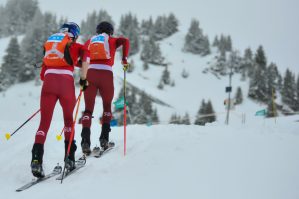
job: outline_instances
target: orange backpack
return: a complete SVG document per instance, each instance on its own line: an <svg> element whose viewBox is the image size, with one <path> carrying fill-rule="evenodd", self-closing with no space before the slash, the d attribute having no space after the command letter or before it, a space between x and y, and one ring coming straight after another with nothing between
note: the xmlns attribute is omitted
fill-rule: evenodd
<svg viewBox="0 0 299 199"><path fill-rule="evenodd" d="M90 52L90 60L100 60L104 59L104 60L112 58L110 56L110 50L108 41L109 39L109 35L105 33L103 33L98 35L93 36L90 40L90 43L88 48Z"/></svg>
<svg viewBox="0 0 299 199"><path fill-rule="evenodd" d="M45 43L44 46L45 50L45 54L43 60L44 64L47 66L59 67L63 66L72 65L69 60L69 58L67 62L65 55L65 51L68 46L71 42L71 38L66 34L62 33L58 33L51 35Z"/></svg>

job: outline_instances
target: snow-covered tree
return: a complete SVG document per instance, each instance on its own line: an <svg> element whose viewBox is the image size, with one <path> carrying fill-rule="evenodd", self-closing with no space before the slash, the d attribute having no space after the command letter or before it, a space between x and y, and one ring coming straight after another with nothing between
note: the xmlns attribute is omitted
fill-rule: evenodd
<svg viewBox="0 0 299 199"><path fill-rule="evenodd" d="M178 20L173 13L170 13L168 17L166 19L166 34L167 36L171 36L173 34L178 31L178 22L179 24Z"/></svg>
<svg viewBox="0 0 299 199"><path fill-rule="evenodd" d="M181 74L182 77L186 79L187 78L189 77L189 73L187 72L185 68L184 68Z"/></svg>
<svg viewBox="0 0 299 199"><path fill-rule="evenodd" d="M145 35L149 35L148 36L153 34L154 30L154 25L152 17L151 17L147 20L142 20L141 25L141 29L140 27L141 34Z"/></svg>
<svg viewBox="0 0 299 199"><path fill-rule="evenodd" d="M218 40L214 40L214 46L217 46L220 53L222 53L222 54L226 52L232 51L233 47L232 49L232 41L230 36L225 36L222 34L221 33L220 39L217 41Z"/></svg>
<svg viewBox="0 0 299 199"><path fill-rule="evenodd" d="M143 70L145 70L145 71L149 69L149 66L147 62L143 62Z"/></svg>
<svg viewBox="0 0 299 199"><path fill-rule="evenodd" d="M165 67L165 68L162 74L161 81L164 83L162 84L169 85L171 83L170 74L170 70L169 72L168 67Z"/></svg>
<svg viewBox="0 0 299 199"><path fill-rule="evenodd" d="M210 100L209 99L206 105L206 111L205 113L210 115L206 117L206 121L207 123L211 123L217 120L216 119L216 118L214 110L212 104Z"/></svg>
<svg viewBox="0 0 299 199"><path fill-rule="evenodd" d="M190 122L190 118L188 113L184 113L186 114L182 117L181 122L181 124L190 125L191 123Z"/></svg>
<svg viewBox="0 0 299 199"><path fill-rule="evenodd" d="M240 71L242 75L242 80L245 80L247 76L250 77L252 77L254 74L254 63L253 56L251 48L246 48L244 52L244 56L242 61Z"/></svg>
<svg viewBox="0 0 299 199"><path fill-rule="evenodd" d="M35 13L38 9L38 2L35 0L9 0L6 4L0 11L1 16L0 25L1 29L0 30L0 36L4 36L19 35L23 34L28 29L28 25L32 20L35 14Z"/></svg>
<svg viewBox="0 0 299 199"><path fill-rule="evenodd" d="M251 78L250 83L248 96L253 99L263 102L267 103L268 98L267 95L266 76L266 68L267 62L265 54L262 46L260 46L257 50L257 52L255 56L255 73L253 77Z"/></svg>
<svg viewBox="0 0 299 199"><path fill-rule="evenodd" d="M175 113L173 114L172 114L170 119L169 124L180 124L181 120L180 116L179 116Z"/></svg>
<svg viewBox="0 0 299 199"><path fill-rule="evenodd" d="M235 104L237 105L242 104L243 100L243 95L241 87L238 87L237 90L235 97Z"/></svg>
<svg viewBox="0 0 299 199"><path fill-rule="evenodd" d="M210 47L208 37L204 35L202 30L199 26L199 21L193 19L190 26L189 30L185 38L185 42L184 46L183 51L190 52L194 54L198 54L204 56L210 53Z"/></svg>
<svg viewBox="0 0 299 199"><path fill-rule="evenodd" d="M296 89L296 98L295 107L295 111L299 111L299 74L297 78Z"/></svg>
<svg viewBox="0 0 299 199"><path fill-rule="evenodd" d="M142 61L153 64L158 65L163 65L164 59L164 58L162 55L159 44L154 41L154 38L151 37L147 40L145 40L143 46L140 57Z"/></svg>
<svg viewBox="0 0 299 199"><path fill-rule="evenodd" d="M292 110L295 110L296 108L296 93L295 95L296 90L295 75L288 69L287 69L284 77L282 90L281 92L282 98L282 102L289 106Z"/></svg>
<svg viewBox="0 0 299 199"><path fill-rule="evenodd" d="M114 20L113 22L112 18L106 10L101 9L98 13L95 11L91 12L93 13L88 14L86 20L83 20L81 24L81 36L83 41L87 41L90 37L96 34L96 28L99 23L103 21L106 21L114 25Z"/></svg>
<svg viewBox="0 0 299 199"><path fill-rule="evenodd" d="M279 85L279 81L280 75L276 65L273 63L272 63L267 67L266 72L266 89L267 97L269 100L272 99L273 92L277 92L275 91L278 90L280 86Z"/></svg>
<svg viewBox="0 0 299 199"><path fill-rule="evenodd" d="M26 81L34 79L34 77L38 75L38 71L33 67L36 64L40 64L42 61L44 51L43 47L44 43L51 34L51 32L50 32L46 34L45 31L46 26L45 21L45 16L39 11L37 11L33 20L30 24L31 28L27 29L26 34L21 43L21 50L23 55L24 65L22 76L20 78L21 81Z"/></svg>
<svg viewBox="0 0 299 199"><path fill-rule="evenodd" d="M204 117L204 116L206 112L206 105L205 100L202 100L201 104L200 109L199 109L197 114L196 117L194 124L197 125L205 125L206 121Z"/></svg>
<svg viewBox="0 0 299 199"><path fill-rule="evenodd" d="M212 46L217 47L219 44L219 40L217 35L216 35L213 42Z"/></svg>
<svg viewBox="0 0 299 199"><path fill-rule="evenodd" d="M135 54L139 51L140 41L140 36L139 38L140 31L139 24L136 16L133 16L132 13L128 13L128 14L121 16L120 24L118 29L120 34L130 39L130 50L129 54L131 55Z"/></svg>
<svg viewBox="0 0 299 199"><path fill-rule="evenodd" d="M4 90L11 85L17 82L22 71L22 68L23 64L22 64L20 48L18 41L16 37L12 37L7 47L5 56L3 58L3 63L1 69L2 84L1 86Z"/></svg>

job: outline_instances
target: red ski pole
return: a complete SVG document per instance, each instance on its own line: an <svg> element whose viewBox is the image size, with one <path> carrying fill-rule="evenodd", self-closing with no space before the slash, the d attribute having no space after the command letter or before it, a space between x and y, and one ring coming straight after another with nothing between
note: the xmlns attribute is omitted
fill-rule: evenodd
<svg viewBox="0 0 299 199"><path fill-rule="evenodd" d="M67 151L66 156L66 158L68 158L70 151L71 145L74 138L74 129L76 122L79 108L80 104L81 97L83 92L84 91L80 90L80 93L78 97L78 101L77 105L76 110L74 121L72 125L72 129L69 142ZM61 183L62 183L64 174L65 172L65 164L64 167L62 175Z"/></svg>
<svg viewBox="0 0 299 199"><path fill-rule="evenodd" d="M56 135L57 142L58 140L59 142L62 138L62 134L64 131L65 126L64 126L61 131L59 135ZM78 102L79 100L79 96L82 96L80 95L79 95L76 100L76 106ZM77 120L73 121L76 122L76 121Z"/></svg>

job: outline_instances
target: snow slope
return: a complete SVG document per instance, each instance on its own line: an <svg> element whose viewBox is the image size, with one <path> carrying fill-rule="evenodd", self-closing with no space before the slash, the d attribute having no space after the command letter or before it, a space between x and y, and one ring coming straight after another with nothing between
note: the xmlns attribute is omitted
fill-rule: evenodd
<svg viewBox="0 0 299 199"><path fill-rule="evenodd" d="M228 127L221 122L216 122L206 126L164 125L147 126L143 125L131 125L127 127L127 156L123 157L123 127L116 127L112 129L111 137L116 143L116 149L101 159L88 159L86 166L61 184L53 178L19 194L14 190L32 179L30 171L31 150L36 129L38 128L39 116L32 120L8 141L3 137L6 132L11 132L19 126L37 108L38 95L36 91L40 88L35 86L30 82L25 84L15 86L5 93L5 97L1 98L0 141L0 158L1 162L0 173L0 185L1 197L6 199L29 198L41 198L45 199L62 198L70 199L86 197L117 198L141 198L145 199L160 198L173 198L240 199L263 199L267 198L276 199L297 199L299 195L298 189L299 185L299 145L298 124L299 116L285 117L280 117L276 120L257 117L250 117L245 124L233 119ZM50 172L57 163L63 164L63 142L56 141L55 137L60 131L63 126L60 106L57 104L54 116L45 146L44 167L46 172ZM98 145L100 126L94 118L92 129L92 146ZM81 126L76 125L76 141L80 143L80 136ZM79 147L77 157L82 155ZM31 92L31 96L25 94Z"/></svg>
<svg viewBox="0 0 299 199"><path fill-rule="evenodd" d="M207 127L163 125L149 127L143 126L128 126L128 149L127 156L123 158L122 145L122 128L113 128L112 139L116 141L117 149L101 159L88 159L87 165L76 174L65 180L62 185L53 179L39 185L21 193L13 192L16 188L32 179L29 168L30 154L35 123L31 123L31 132L24 131L7 142L2 140L0 156L3 164L0 170L1 176L1 195L7 198L75 198L99 196L106 198L198 198L253 198L294 199L299 197L298 190L299 180L298 141L297 126L290 120L285 121L281 119L286 124L274 125L273 121L267 121L265 126L211 126ZM57 162L62 163L63 153L63 144L55 142L55 132L52 131L48 138L45 155L45 169L48 173ZM94 127L93 141L97 140L98 136Z"/></svg>

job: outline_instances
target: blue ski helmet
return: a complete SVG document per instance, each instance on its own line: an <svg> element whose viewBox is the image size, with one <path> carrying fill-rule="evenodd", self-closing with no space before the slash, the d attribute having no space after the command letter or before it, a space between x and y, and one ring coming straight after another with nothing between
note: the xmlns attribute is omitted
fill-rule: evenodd
<svg viewBox="0 0 299 199"><path fill-rule="evenodd" d="M112 24L106 21L103 21L97 25L96 30L96 31L98 34L105 33L109 35L113 35L114 29Z"/></svg>
<svg viewBox="0 0 299 199"><path fill-rule="evenodd" d="M80 33L80 28L76 23L72 22L66 22L68 23L64 23L60 28L60 32L68 32L70 37L77 39Z"/></svg>

